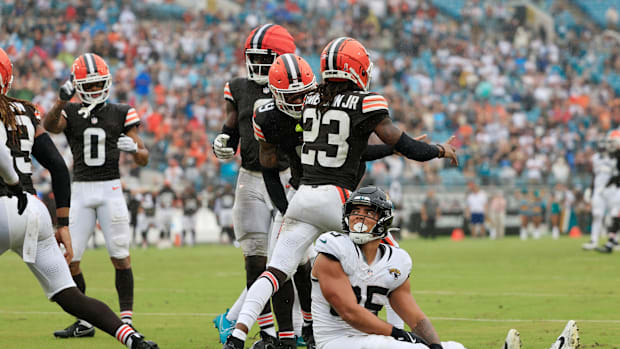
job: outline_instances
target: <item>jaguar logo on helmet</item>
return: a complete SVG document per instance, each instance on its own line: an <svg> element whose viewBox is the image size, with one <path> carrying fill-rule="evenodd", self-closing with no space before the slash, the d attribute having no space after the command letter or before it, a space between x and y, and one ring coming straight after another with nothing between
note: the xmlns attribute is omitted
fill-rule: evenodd
<svg viewBox="0 0 620 349"><path fill-rule="evenodd" d="M274 24L265 24L254 29L246 39L244 49L248 79L254 81L259 84L267 84L269 68L278 56L288 53L295 53L296 47L293 37L284 27Z"/></svg>
<svg viewBox="0 0 620 349"><path fill-rule="evenodd" d="M72 81L81 101L86 104L94 105L104 103L109 97L112 80L108 66L104 60L98 55L91 53L87 53L78 57L73 63L71 71Z"/></svg>

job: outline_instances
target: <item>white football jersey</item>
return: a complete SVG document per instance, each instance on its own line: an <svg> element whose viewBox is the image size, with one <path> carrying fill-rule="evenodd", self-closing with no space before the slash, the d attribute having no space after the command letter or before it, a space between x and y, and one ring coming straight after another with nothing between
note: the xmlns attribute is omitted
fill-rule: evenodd
<svg viewBox="0 0 620 349"><path fill-rule="evenodd" d="M613 174L616 167L616 159L613 158L607 155L603 155L600 153L595 153L592 157L592 162L594 178L594 191L599 191L603 189L607 184L609 180Z"/></svg>
<svg viewBox="0 0 620 349"><path fill-rule="evenodd" d="M384 305L389 304L388 295L406 281L411 271L412 262L407 252L399 248L382 243L374 263L369 266L366 261L361 250L347 235L334 232L329 232L321 235L315 243L315 252L330 255L339 260L342 267L349 279L359 304L376 314L380 311ZM341 319L322 294L318 280L312 275L312 309L314 334L317 342L322 342L330 338L349 335L365 335Z"/></svg>

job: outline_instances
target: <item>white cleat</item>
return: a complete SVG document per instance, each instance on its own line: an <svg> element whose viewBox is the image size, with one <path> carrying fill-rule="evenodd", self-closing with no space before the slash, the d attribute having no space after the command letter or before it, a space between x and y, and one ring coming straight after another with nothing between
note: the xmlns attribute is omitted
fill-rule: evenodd
<svg viewBox="0 0 620 349"><path fill-rule="evenodd" d="M507 335L504 345L503 345L502 349L520 349L522 344L519 332L515 329L510 329Z"/></svg>
<svg viewBox="0 0 620 349"><path fill-rule="evenodd" d="M591 241L592 242L584 243L582 246L583 249L586 250L592 250L596 249L597 246L598 248L598 244Z"/></svg>
<svg viewBox="0 0 620 349"><path fill-rule="evenodd" d="M550 349L575 349L580 348L579 331L576 323L574 320L570 320L566 326L561 334L553 344Z"/></svg>

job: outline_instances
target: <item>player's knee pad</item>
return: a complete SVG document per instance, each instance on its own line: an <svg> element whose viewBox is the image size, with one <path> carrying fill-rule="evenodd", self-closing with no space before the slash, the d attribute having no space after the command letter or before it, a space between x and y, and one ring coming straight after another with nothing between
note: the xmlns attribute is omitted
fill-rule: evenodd
<svg viewBox="0 0 620 349"><path fill-rule="evenodd" d="M252 233L246 233L243 237L239 242L243 252L244 256L259 256L266 257L268 254L268 237L267 233L261 233L256 232Z"/></svg>

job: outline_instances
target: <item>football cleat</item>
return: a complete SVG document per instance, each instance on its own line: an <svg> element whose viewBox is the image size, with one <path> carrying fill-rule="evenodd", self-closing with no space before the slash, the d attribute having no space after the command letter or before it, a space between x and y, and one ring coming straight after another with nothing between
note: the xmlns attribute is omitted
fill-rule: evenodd
<svg viewBox="0 0 620 349"><path fill-rule="evenodd" d="M244 347L244 342L241 340L237 338L230 335L227 339L222 349L243 349Z"/></svg>
<svg viewBox="0 0 620 349"><path fill-rule="evenodd" d="M220 343L225 343L229 335L231 335L237 321L229 321L226 317L230 309L227 309L225 313L219 315L214 318L213 322L219 333Z"/></svg>
<svg viewBox="0 0 620 349"><path fill-rule="evenodd" d="M279 340L263 331L260 331L260 335L261 339L256 342L252 345L250 349L277 349L279 344Z"/></svg>
<svg viewBox="0 0 620 349"><path fill-rule="evenodd" d="M522 344L519 332L515 329L510 329L505 340L505 342L502 348L503 349L520 349Z"/></svg>
<svg viewBox="0 0 620 349"><path fill-rule="evenodd" d="M296 343L296 339L292 338L289 338L285 339L279 339L279 342L277 348L280 349L296 349L297 347Z"/></svg>
<svg viewBox="0 0 620 349"><path fill-rule="evenodd" d="M159 349L158 345L155 342L146 340L142 335L138 333L133 333L127 340L128 346L132 349Z"/></svg>
<svg viewBox="0 0 620 349"><path fill-rule="evenodd" d="M613 252L613 248L610 246L608 246L607 244L596 248L595 250L602 253L611 253Z"/></svg>
<svg viewBox="0 0 620 349"><path fill-rule="evenodd" d="M93 337L95 334L95 329L92 325L88 326L79 320L74 323L68 327L62 330L56 331L54 332L54 336L58 338L87 337Z"/></svg>
<svg viewBox="0 0 620 349"><path fill-rule="evenodd" d="M598 244L591 241L587 243L584 243L582 246L582 248L585 250L593 250L597 248Z"/></svg>
<svg viewBox="0 0 620 349"><path fill-rule="evenodd" d="M297 347L306 347L306 343L303 337L301 336L296 336L296 343Z"/></svg>
<svg viewBox="0 0 620 349"><path fill-rule="evenodd" d="M314 349L317 347L316 346L313 334L313 329L311 323L310 325L304 326L302 328L302 336L305 342L308 349Z"/></svg>
<svg viewBox="0 0 620 349"><path fill-rule="evenodd" d="M571 319L567 324L560 336L557 339L549 349L575 349L580 348L579 330L575 321Z"/></svg>

